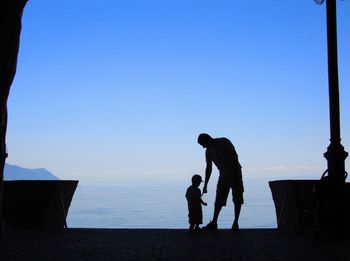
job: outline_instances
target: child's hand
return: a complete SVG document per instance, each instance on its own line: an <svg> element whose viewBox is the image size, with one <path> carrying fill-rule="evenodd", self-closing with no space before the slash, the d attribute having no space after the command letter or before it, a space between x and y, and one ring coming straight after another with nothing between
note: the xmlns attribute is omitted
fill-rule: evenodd
<svg viewBox="0 0 350 261"><path fill-rule="evenodd" d="M207 203L205 202L202 203L204 204L202 205L207 206Z"/></svg>

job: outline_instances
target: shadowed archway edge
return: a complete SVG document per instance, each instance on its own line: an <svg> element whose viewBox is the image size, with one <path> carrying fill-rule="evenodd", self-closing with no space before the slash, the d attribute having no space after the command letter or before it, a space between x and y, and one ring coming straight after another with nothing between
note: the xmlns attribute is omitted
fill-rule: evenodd
<svg viewBox="0 0 350 261"><path fill-rule="evenodd" d="M0 75L0 148L0 216L1 220L0 229L0 236L2 233L2 219L3 185L3 174L5 161L7 156L6 145L7 115L7 102L11 86L16 72L18 52L19 50L21 26L21 22L23 10L28 0L0 0Z"/></svg>

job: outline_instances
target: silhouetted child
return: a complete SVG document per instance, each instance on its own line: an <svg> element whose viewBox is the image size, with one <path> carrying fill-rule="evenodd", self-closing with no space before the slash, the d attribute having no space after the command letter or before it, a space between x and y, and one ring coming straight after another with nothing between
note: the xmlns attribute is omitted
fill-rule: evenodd
<svg viewBox="0 0 350 261"><path fill-rule="evenodd" d="M204 202L201 197L201 191L199 188L201 181L202 183L202 178L200 175L196 174L192 176L192 185L187 188L186 195L185 194L188 204L188 208L189 214L188 214L190 226L189 227L189 231L192 232L193 230L197 231L201 230L200 229L199 225L202 224L203 215L202 214L202 203L205 207L208 204Z"/></svg>

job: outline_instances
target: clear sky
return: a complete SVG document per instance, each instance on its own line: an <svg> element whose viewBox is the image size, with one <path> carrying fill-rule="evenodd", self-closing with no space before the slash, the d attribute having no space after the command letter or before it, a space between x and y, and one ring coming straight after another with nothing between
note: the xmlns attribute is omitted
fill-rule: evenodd
<svg viewBox="0 0 350 261"><path fill-rule="evenodd" d="M313 0L157 0L69 0L51 1L36 0L28 2L23 15L23 24L17 73L9 98L9 122L7 138L9 157L7 162L29 168L46 168L62 179L78 179L84 184L117 184L123 180L165 180L188 179L194 173L204 174L204 151L197 143L198 134L205 131L215 137L227 136L235 145L246 177L265 177L270 175L279 178L299 176L319 178L327 166L323 155L329 144L328 87L326 37L326 8L315 4ZM350 0L338 1L338 39L342 145L350 152Z"/></svg>

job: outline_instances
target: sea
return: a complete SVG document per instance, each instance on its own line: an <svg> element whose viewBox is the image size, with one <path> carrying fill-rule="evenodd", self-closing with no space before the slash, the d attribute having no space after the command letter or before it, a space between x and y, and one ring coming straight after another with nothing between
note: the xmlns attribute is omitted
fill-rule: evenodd
<svg viewBox="0 0 350 261"><path fill-rule="evenodd" d="M119 184L115 186L104 186L78 185L70 206L67 218L67 226L73 228L165 228L176 229L188 227L188 211L185 196L186 189L190 184L184 181L152 182L139 182L135 181L124 184ZM244 196L245 203L242 207L239 224L241 228L276 228L276 217L274 205L268 183L268 179L258 178L249 178L244 180L245 191ZM213 214L216 185L215 177L211 179L208 188L208 193L204 194L202 198L208 205L203 207L203 223L206 224L211 220ZM234 215L232 198L229 196L226 207L223 208L220 214L218 222L219 228L231 228Z"/></svg>

